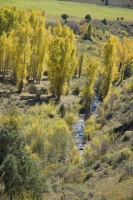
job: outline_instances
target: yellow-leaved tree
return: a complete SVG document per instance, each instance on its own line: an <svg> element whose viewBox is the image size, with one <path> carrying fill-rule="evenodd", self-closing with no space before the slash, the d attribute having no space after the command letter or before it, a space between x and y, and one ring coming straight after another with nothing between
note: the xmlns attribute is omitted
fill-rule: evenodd
<svg viewBox="0 0 133 200"><path fill-rule="evenodd" d="M77 63L76 56L75 38L73 33L71 29L65 25L66 26L62 26L59 24L55 27L53 31L54 35L49 44L48 49L48 63L47 61L48 69L48 73L52 89L52 94L59 100L61 95L63 94L64 88L66 86L67 80L68 82L73 75L74 70Z"/></svg>
<svg viewBox="0 0 133 200"><path fill-rule="evenodd" d="M118 70L117 63L118 59L117 54L117 47L118 41L119 41L117 37L113 35L111 35L109 39L105 45L103 51L103 62L104 66L103 75L104 80L103 81L103 91L102 89L103 94L103 98L107 97L111 91L113 81L117 78L118 74Z"/></svg>
<svg viewBox="0 0 133 200"><path fill-rule="evenodd" d="M83 91L83 95L85 103L85 118L88 119L86 118L90 117L91 107L91 102L94 95L94 86L97 76L98 72L99 64L95 57L89 57L86 61L85 69L86 77L86 85Z"/></svg>
<svg viewBox="0 0 133 200"><path fill-rule="evenodd" d="M117 47L118 49L118 63L119 79L120 83L123 79L124 77L124 71L127 65L131 65L133 61L133 39L131 38L124 37L121 42L120 40Z"/></svg>
<svg viewBox="0 0 133 200"><path fill-rule="evenodd" d="M43 11L33 10L35 11L31 11L29 19L31 25L33 30L33 34L31 40L31 52L32 50L31 58L31 62L28 68L28 75L30 79L36 80L37 83L40 83L42 76L43 71L44 73L45 62L45 58L46 50L48 42L48 37L47 31L45 27L45 17Z"/></svg>

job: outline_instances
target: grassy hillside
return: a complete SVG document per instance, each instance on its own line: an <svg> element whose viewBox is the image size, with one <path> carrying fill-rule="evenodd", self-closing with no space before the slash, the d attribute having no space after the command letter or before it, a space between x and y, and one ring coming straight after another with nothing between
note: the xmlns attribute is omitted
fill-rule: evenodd
<svg viewBox="0 0 133 200"><path fill-rule="evenodd" d="M71 16L81 17L83 18L87 13L91 14L92 18L95 19L104 19L102 18L112 19L112 20L117 18L118 17L124 17L125 20L127 20L131 21L133 18L133 12L131 9L123 8L118 8L102 6L90 4L82 3L71 2L63 1L57 1L51 0L53 1L39 0L22 0L24 1L18 0L11 0L13 1L7 0L0 0L0 7L5 6L11 6L15 5L16 7L24 9L24 8L43 9L45 10L47 15L58 16L59 16L63 13L66 13L70 15Z"/></svg>

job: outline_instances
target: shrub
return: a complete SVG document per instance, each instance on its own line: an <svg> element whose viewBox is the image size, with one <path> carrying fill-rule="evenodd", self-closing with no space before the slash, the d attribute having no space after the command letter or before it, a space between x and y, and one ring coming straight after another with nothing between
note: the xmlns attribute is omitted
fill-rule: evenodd
<svg viewBox="0 0 133 200"><path fill-rule="evenodd" d="M65 115L66 113L66 108L64 104L62 103L59 109L59 113L60 113L62 119Z"/></svg>
<svg viewBox="0 0 133 200"><path fill-rule="evenodd" d="M124 78L126 78L131 77L133 73L133 69L132 69L131 65L127 65L124 70Z"/></svg>
<svg viewBox="0 0 133 200"><path fill-rule="evenodd" d="M77 119L77 118L74 113L68 112L67 112L64 118L64 119L69 126L71 129L73 125L76 121Z"/></svg>
<svg viewBox="0 0 133 200"><path fill-rule="evenodd" d="M38 91L37 90L36 86L32 85L29 85L28 87L28 91L30 94L34 94Z"/></svg>
<svg viewBox="0 0 133 200"><path fill-rule="evenodd" d="M121 141L124 142L125 141L129 141L129 140L131 137L132 131L126 131L124 135L121 137Z"/></svg>
<svg viewBox="0 0 133 200"><path fill-rule="evenodd" d="M126 90L128 93L132 93L133 91L133 82L131 82L126 85Z"/></svg>
<svg viewBox="0 0 133 200"><path fill-rule="evenodd" d="M126 148L122 149L119 153L119 155L117 159L117 163L121 163L122 161L127 159L132 155L132 151L130 149Z"/></svg>
<svg viewBox="0 0 133 200"><path fill-rule="evenodd" d="M101 163L100 160L98 160L94 163L93 168L95 170L99 168Z"/></svg>
<svg viewBox="0 0 133 200"><path fill-rule="evenodd" d="M132 192L131 196L125 199L126 200L133 200L133 192Z"/></svg>
<svg viewBox="0 0 133 200"><path fill-rule="evenodd" d="M73 90L72 93L74 95L79 95L80 91L80 86L79 85L75 85Z"/></svg>
<svg viewBox="0 0 133 200"><path fill-rule="evenodd" d="M91 140L94 136L94 134L96 130L96 125L95 118L91 117L86 121L85 125L84 134L84 138L87 140Z"/></svg>
<svg viewBox="0 0 133 200"><path fill-rule="evenodd" d="M133 175L133 162L131 161L127 163L126 164L124 168L125 172L125 175L130 176L128 175Z"/></svg>
<svg viewBox="0 0 133 200"><path fill-rule="evenodd" d="M131 140L131 148L133 148L133 137Z"/></svg>
<svg viewBox="0 0 133 200"><path fill-rule="evenodd" d="M108 163L109 165L113 162L114 156L114 151L108 151L102 159L102 161Z"/></svg>
<svg viewBox="0 0 133 200"><path fill-rule="evenodd" d="M85 182L91 178L94 174L94 171L93 170L89 170L89 172L87 173L85 178L84 181Z"/></svg>
<svg viewBox="0 0 133 200"><path fill-rule="evenodd" d="M107 19L105 17L102 21L103 24L106 25L107 25Z"/></svg>

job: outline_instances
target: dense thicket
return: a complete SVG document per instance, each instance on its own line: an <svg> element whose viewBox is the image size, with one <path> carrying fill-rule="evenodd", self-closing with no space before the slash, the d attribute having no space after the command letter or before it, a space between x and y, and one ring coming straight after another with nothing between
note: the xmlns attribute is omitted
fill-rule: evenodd
<svg viewBox="0 0 133 200"><path fill-rule="evenodd" d="M31 196L38 199L41 198L42 195L44 182L39 165L34 161L30 159L30 157L25 148L26 145L23 138L18 131L16 131L10 126L3 126L1 127L0 128L0 147L1 157L0 174L5 185L5 192L7 192L10 197L10 200L12 200L14 196L19 196L19 199L23 199L26 195Z"/></svg>

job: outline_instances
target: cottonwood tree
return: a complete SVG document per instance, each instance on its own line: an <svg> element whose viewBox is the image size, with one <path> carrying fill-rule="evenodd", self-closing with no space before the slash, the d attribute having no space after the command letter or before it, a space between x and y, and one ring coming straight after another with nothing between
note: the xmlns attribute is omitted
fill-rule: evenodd
<svg viewBox="0 0 133 200"><path fill-rule="evenodd" d="M124 78L124 71L127 65L132 65L133 59L133 39L131 38L124 37L122 40L123 41L119 41L117 46L118 58L118 63L119 79L118 77L120 83Z"/></svg>
<svg viewBox="0 0 133 200"><path fill-rule="evenodd" d="M31 61L30 65L28 69L28 74L31 79L32 77L34 81L35 79L37 83L40 83L42 76L43 71L44 73L45 63L45 57L47 45L46 38L47 40L46 30L44 26L45 25L41 25L37 27L33 34L33 36L31 46L31 50L32 52L31 57Z"/></svg>
<svg viewBox="0 0 133 200"><path fill-rule="evenodd" d="M83 70L83 66L84 58L85 58L84 53L82 53L79 55L78 66L78 71L77 69L78 73L79 78L80 78Z"/></svg>
<svg viewBox="0 0 133 200"><path fill-rule="evenodd" d="M29 66L28 67L28 77L31 79L36 80L37 83L40 83L42 76L43 71L44 73L45 63L45 58L46 50L49 38L48 37L49 33L50 32L46 31L45 24L45 16L43 11L33 10L32 10L29 17L29 21L31 26L33 30L31 40L31 61Z"/></svg>
<svg viewBox="0 0 133 200"><path fill-rule="evenodd" d="M4 79L4 78L10 68L10 58L11 60L10 53L10 49L11 51L10 45L10 41L9 41L6 33L4 31L3 33L0 37L0 72L2 76L3 81Z"/></svg>
<svg viewBox="0 0 133 200"><path fill-rule="evenodd" d="M103 75L103 91L102 89L103 94L103 98L107 97L110 94L112 86L113 81L115 81L118 76L118 72L117 61L118 57L117 59L117 50L118 38L115 36L111 35L108 41L105 45L103 51L103 62L104 66Z"/></svg>
<svg viewBox="0 0 133 200"><path fill-rule="evenodd" d="M62 27L60 24L55 27L53 31L53 32L55 36L52 38L49 44L48 49L48 64L47 62L48 68L48 72L50 81L52 88L52 92L55 97L59 100L61 95L62 95L67 82L73 75L76 63L76 54L75 39L74 35L72 31L69 27L65 26Z"/></svg>
<svg viewBox="0 0 133 200"><path fill-rule="evenodd" d="M30 36L32 31L29 25L23 25L25 26L21 26L21 28L16 32L16 36L18 36L18 39L16 49L16 58L17 70L16 75L17 73L17 78L18 92L21 93L23 88L24 81L26 80L27 74L27 66L31 65L30 64L31 56L31 49Z"/></svg>
<svg viewBox="0 0 133 200"><path fill-rule="evenodd" d="M85 119L89 118L91 113L91 102L94 95L94 86L97 76L98 72L99 64L95 57L89 57L86 61L85 69L86 77L86 83L85 87L83 91L83 95L85 103Z"/></svg>

